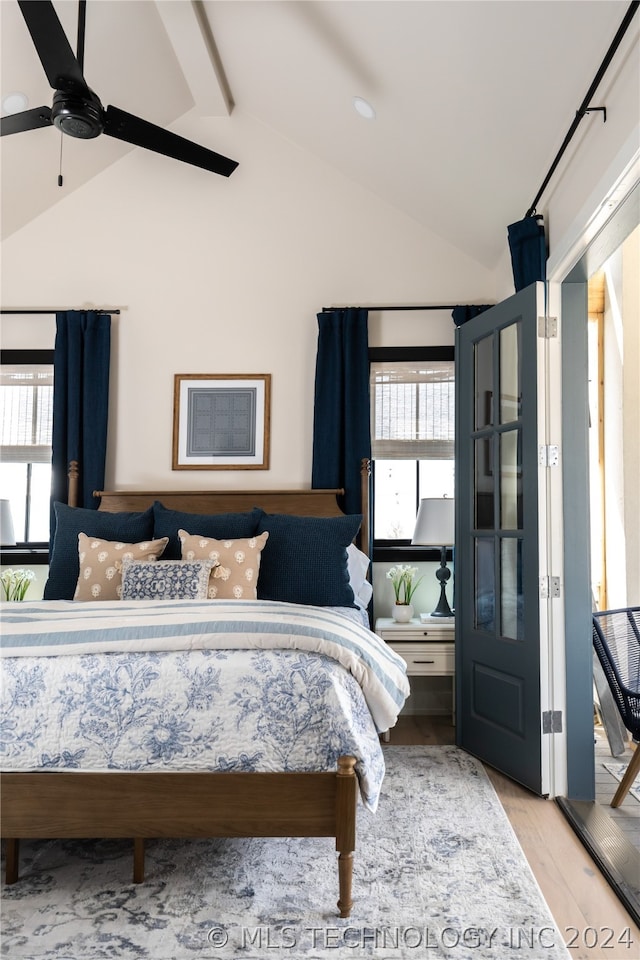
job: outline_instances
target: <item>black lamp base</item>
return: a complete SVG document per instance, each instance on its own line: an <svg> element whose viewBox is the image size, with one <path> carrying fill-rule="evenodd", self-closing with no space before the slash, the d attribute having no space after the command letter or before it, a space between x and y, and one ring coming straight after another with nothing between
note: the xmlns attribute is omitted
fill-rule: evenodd
<svg viewBox="0 0 640 960"><path fill-rule="evenodd" d="M435 617L446 617L450 618L454 616L450 608L446 595L446 585L451 576L451 572L446 563L446 546L441 547L441 557L440 566L436 571L436 577L440 584L440 597L437 607L431 612L430 616Z"/></svg>

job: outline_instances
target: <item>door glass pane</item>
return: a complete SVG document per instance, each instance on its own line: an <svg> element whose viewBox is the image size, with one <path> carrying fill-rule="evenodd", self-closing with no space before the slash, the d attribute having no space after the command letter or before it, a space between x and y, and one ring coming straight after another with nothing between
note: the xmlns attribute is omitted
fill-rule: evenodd
<svg viewBox="0 0 640 960"><path fill-rule="evenodd" d="M475 529L494 529L494 482L492 465L493 457L493 439L489 437L484 437L474 441L475 467Z"/></svg>
<svg viewBox="0 0 640 960"><path fill-rule="evenodd" d="M520 323L518 322L503 328L500 332L500 423L508 423L520 418L521 394L519 370L520 354L519 350L520 338Z"/></svg>
<svg viewBox="0 0 640 960"><path fill-rule="evenodd" d="M522 483L521 430L512 430L500 435L500 525L502 529L522 529Z"/></svg>
<svg viewBox="0 0 640 960"><path fill-rule="evenodd" d="M494 538L475 538L475 599L474 622L477 629L495 632L495 583L494 560Z"/></svg>
<svg viewBox="0 0 640 960"><path fill-rule="evenodd" d="M478 341L474 346L474 359L475 381L474 393L475 397L475 430L493 424L492 403L493 377L493 338L490 336Z"/></svg>
<svg viewBox="0 0 640 960"><path fill-rule="evenodd" d="M504 538L501 543L501 595L500 599L501 607L501 635L513 639L522 640L524 635L522 582L522 541L518 539Z"/></svg>

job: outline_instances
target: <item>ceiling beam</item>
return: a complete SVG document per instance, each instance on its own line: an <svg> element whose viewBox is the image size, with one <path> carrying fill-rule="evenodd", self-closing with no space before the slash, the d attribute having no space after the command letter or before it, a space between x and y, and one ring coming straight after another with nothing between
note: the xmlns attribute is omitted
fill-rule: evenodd
<svg viewBox="0 0 640 960"><path fill-rule="evenodd" d="M220 117L229 116L233 108L233 102L207 17L201 0L156 0L156 5L194 100L196 113L203 117Z"/></svg>

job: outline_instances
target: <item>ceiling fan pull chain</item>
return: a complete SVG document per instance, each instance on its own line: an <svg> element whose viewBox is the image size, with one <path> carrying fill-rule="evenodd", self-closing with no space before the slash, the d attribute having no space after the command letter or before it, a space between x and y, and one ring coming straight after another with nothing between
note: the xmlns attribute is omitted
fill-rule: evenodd
<svg viewBox="0 0 640 960"><path fill-rule="evenodd" d="M60 130L60 147L59 168L59 172L57 181L59 187L63 187L62 161L63 145L64 138Z"/></svg>

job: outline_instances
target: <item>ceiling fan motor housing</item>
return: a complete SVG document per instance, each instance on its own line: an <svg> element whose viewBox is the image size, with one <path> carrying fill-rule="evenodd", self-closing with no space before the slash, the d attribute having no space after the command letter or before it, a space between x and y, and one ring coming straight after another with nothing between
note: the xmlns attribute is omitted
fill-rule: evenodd
<svg viewBox="0 0 640 960"><path fill-rule="evenodd" d="M54 93L52 112L52 120L54 125L64 133L73 137L83 139L90 139L99 136L104 129L102 104L97 96L88 89L80 93L59 90Z"/></svg>

